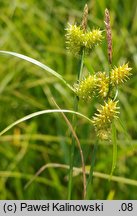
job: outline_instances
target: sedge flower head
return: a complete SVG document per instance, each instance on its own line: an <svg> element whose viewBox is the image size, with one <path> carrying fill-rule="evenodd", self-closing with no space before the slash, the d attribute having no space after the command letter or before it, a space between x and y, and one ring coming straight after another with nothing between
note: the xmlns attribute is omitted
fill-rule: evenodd
<svg viewBox="0 0 137 216"><path fill-rule="evenodd" d="M68 24L68 28L66 28L67 33L66 34L66 39L67 49L75 55L78 55L80 53L82 45L83 35L84 35L83 31L80 27L80 26Z"/></svg>
<svg viewBox="0 0 137 216"><path fill-rule="evenodd" d="M96 84L97 86L97 90L99 94L102 98L105 98L107 96L109 87L109 78L106 73L107 72L99 72L96 74L97 80Z"/></svg>
<svg viewBox="0 0 137 216"><path fill-rule="evenodd" d="M116 118L118 118L119 108L118 106L117 108L117 105L118 101L109 100L106 104L106 101L104 106L103 107L102 105L100 109L98 109L98 113L94 114L96 115L94 116L92 121L98 136L103 139L107 139L107 138L109 135L109 133L112 121Z"/></svg>
<svg viewBox="0 0 137 216"><path fill-rule="evenodd" d="M102 41L103 37L102 35L102 31L98 29L94 29L91 31L86 31L86 32L80 27L82 26L73 25L69 24L68 27L69 28L66 28L67 33L66 34L66 39L67 49L76 56L80 54L83 48L86 52L87 52L91 51L94 46Z"/></svg>
<svg viewBox="0 0 137 216"><path fill-rule="evenodd" d="M110 136L111 132L110 128L106 128L108 129L101 129L97 131L97 135L99 139L100 138L102 140L108 140Z"/></svg>
<svg viewBox="0 0 137 216"><path fill-rule="evenodd" d="M88 51L92 50L93 47L101 42L103 38L102 33L102 31L98 29L93 29L92 31L85 33L85 35L83 39L84 39L83 43L85 47L86 51Z"/></svg>
<svg viewBox="0 0 137 216"><path fill-rule="evenodd" d="M79 84L77 84L74 86L76 91L77 96L81 99L85 101L90 100L94 94L94 92L96 84L96 77L93 75L89 75L88 77L79 82Z"/></svg>
<svg viewBox="0 0 137 216"><path fill-rule="evenodd" d="M123 66L116 67L111 71L110 80L111 80L111 84L114 86L120 84L121 84L129 79L129 77L131 74L131 72L129 72L133 69L129 67L128 68L128 63L126 64L121 65Z"/></svg>

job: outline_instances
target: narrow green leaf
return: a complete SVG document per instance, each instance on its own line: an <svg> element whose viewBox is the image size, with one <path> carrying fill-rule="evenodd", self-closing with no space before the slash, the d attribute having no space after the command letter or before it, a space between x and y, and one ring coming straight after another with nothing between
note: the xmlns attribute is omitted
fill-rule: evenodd
<svg viewBox="0 0 137 216"><path fill-rule="evenodd" d="M62 81L67 87L73 91L74 91L73 87L69 85L63 77L58 73L49 67L42 63L37 60L22 54L16 53L17 52L6 51L0 50L0 54L4 54L11 55L24 60L30 62L35 65L36 65L41 68L45 70Z"/></svg>
<svg viewBox="0 0 137 216"><path fill-rule="evenodd" d="M87 182L86 189L86 199L89 199L91 194L90 193L91 190L90 189L93 185L93 177L95 162L96 157L98 142L98 140L96 140L96 143L95 143L93 151L91 160L91 164L90 168L89 175Z"/></svg>
<svg viewBox="0 0 137 216"><path fill-rule="evenodd" d="M111 180L115 167L116 169L117 157L117 143L116 132L116 128L114 122L112 124L112 136L113 150L112 166L111 170L110 179Z"/></svg>
<svg viewBox="0 0 137 216"><path fill-rule="evenodd" d="M75 114L84 118L90 122L91 123L92 123L91 119L90 119L84 115L78 112L76 112L72 110L67 110L63 109L57 110L59 109L55 109L51 110L44 110L33 113L26 116L14 122L7 127L3 130L0 132L0 136L2 135L18 124L34 117L45 114L52 113L70 113Z"/></svg>

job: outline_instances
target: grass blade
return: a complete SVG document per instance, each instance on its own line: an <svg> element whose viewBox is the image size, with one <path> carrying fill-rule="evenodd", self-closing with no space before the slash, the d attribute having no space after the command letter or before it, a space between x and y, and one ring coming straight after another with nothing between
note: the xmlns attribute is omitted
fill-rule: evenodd
<svg viewBox="0 0 137 216"><path fill-rule="evenodd" d="M72 110L67 110L63 109L59 110L57 109L53 109L51 110L44 110L36 112L35 112L24 117L20 119L19 119L11 124L3 130L0 132L0 136L2 135L18 124L25 121L37 116L50 113L64 113L62 112L67 113L75 114L84 118L90 122L91 123L92 123L91 119L90 119L84 115L78 112L76 112Z"/></svg>
<svg viewBox="0 0 137 216"><path fill-rule="evenodd" d="M63 77L58 73L49 67L42 63L37 60L22 54L16 53L17 52L6 51L0 50L0 54L4 54L11 55L24 60L29 62L35 65L36 65L41 68L45 70L62 81L67 87L73 91L74 91L73 87L69 85Z"/></svg>
<svg viewBox="0 0 137 216"><path fill-rule="evenodd" d="M41 177L37 177L48 168L52 167L53 168L58 168L69 169L69 165L56 163L49 163L44 165L37 171L37 172L34 176L30 175L29 181L26 183L25 188L26 189L34 180L38 181L36 180L46 179ZM137 180L127 178L123 177L117 176L112 175L111 180L112 181L116 182L120 184L125 184L135 186L137 187ZM111 175L99 172L94 171L93 174L94 177L104 179L109 180L110 176ZM15 176L13 176L17 173L15 172L0 171L0 176L3 177L7 176L10 177L17 177ZM73 167L73 171L75 171L79 174L83 172L82 169L83 168ZM89 175L90 171L90 167L88 166L86 166L86 174ZM21 174L26 176L29 174ZM16 176L18 177L18 175Z"/></svg>
<svg viewBox="0 0 137 216"><path fill-rule="evenodd" d="M63 112L62 111L62 115L66 122L66 123L71 131L71 132L77 143L79 150L81 158L82 167L83 175L83 197L85 200L86 194L86 181L85 166L83 153L80 142L74 129L71 123ZM60 108L55 101L54 99L53 101L58 109L60 109Z"/></svg>
<svg viewBox="0 0 137 216"><path fill-rule="evenodd" d="M90 168L89 175L87 182L86 189L86 199L89 199L90 193L89 195L90 189L90 187L93 186L93 173L95 162L96 157L97 147L98 141L96 141L96 143L94 145L93 154L92 155L91 164Z"/></svg>
<svg viewBox="0 0 137 216"><path fill-rule="evenodd" d="M116 169L117 155L117 143L116 132L116 128L114 122L112 124L112 137L113 149L113 153L112 166L111 170L110 179L111 180L115 167Z"/></svg>

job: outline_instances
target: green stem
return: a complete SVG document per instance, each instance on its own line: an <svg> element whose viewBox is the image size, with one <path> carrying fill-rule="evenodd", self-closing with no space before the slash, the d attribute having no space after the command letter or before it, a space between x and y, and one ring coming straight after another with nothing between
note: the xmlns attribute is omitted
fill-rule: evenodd
<svg viewBox="0 0 137 216"><path fill-rule="evenodd" d="M79 82L82 78L83 67L84 61L84 49L83 49L80 62L80 70L78 72L78 80Z"/></svg>
<svg viewBox="0 0 137 216"><path fill-rule="evenodd" d="M111 77L111 72L112 66L113 65L109 64L109 75L108 73L109 77L109 86L107 96L107 101L108 99L110 94L111 88L111 79L110 75Z"/></svg>
<svg viewBox="0 0 137 216"><path fill-rule="evenodd" d="M109 98L112 87L111 84L111 74L112 64L109 64L109 75L108 73L109 77L109 86L107 96L106 100L107 99L108 101L108 97ZM116 92L114 97L113 100L117 100L116 99L118 95L118 86L116 86Z"/></svg>
<svg viewBox="0 0 137 216"><path fill-rule="evenodd" d="M91 162L90 170L88 179L86 187L86 199L89 199L90 193L90 188L92 183L93 177L93 172L95 163L97 148L98 140L97 140L94 146L92 157Z"/></svg>
<svg viewBox="0 0 137 216"><path fill-rule="evenodd" d="M112 165L110 177L110 181L111 180L113 173L116 167L117 159L117 141L116 132L116 128L114 122L112 122L112 135L113 149L113 150Z"/></svg>
<svg viewBox="0 0 137 216"><path fill-rule="evenodd" d="M73 135L72 138L72 144L70 158L70 164L69 177L68 192L68 200L70 200L72 195L72 182L73 172L74 160L75 144L75 139ZM83 68L84 58L84 50L83 50L81 55L80 64L80 68L77 75L78 81L79 83L80 79L81 81ZM74 111L78 112L76 111L78 111L78 107L79 99L77 96L75 96L74 101ZM73 117L72 124L75 130L76 130L77 119L76 115L73 115Z"/></svg>

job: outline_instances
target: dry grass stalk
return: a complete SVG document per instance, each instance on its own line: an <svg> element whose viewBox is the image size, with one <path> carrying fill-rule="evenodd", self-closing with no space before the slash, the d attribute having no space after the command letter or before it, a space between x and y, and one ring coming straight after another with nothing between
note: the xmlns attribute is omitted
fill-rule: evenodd
<svg viewBox="0 0 137 216"><path fill-rule="evenodd" d="M105 9L105 19L104 23L105 21L106 31L107 38L108 48L108 55L109 63L112 64L112 36L110 22L110 15L108 9Z"/></svg>
<svg viewBox="0 0 137 216"><path fill-rule="evenodd" d="M81 29L85 32L86 32L87 26L88 12L88 5L86 4L84 8L83 16L81 24Z"/></svg>

